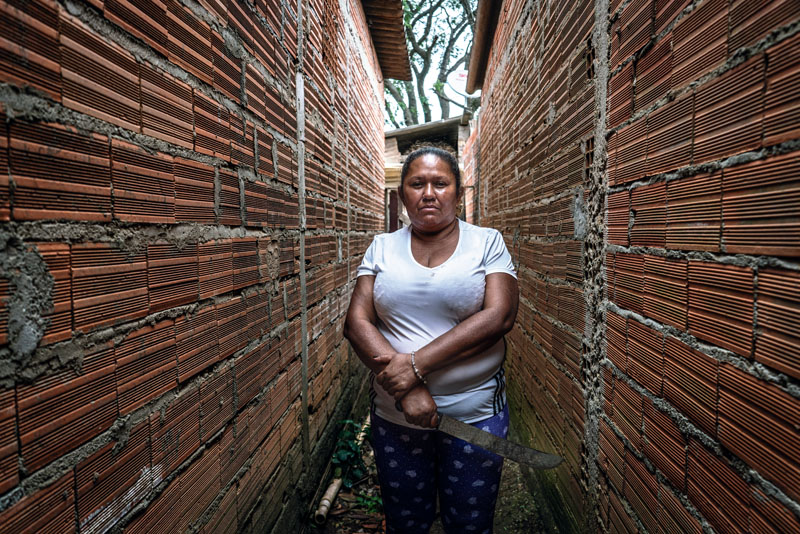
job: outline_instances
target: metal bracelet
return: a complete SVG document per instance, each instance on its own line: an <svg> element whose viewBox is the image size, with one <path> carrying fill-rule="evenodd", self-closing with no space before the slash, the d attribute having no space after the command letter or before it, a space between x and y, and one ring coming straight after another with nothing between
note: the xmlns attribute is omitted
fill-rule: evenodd
<svg viewBox="0 0 800 534"><path fill-rule="evenodd" d="M411 351L410 356L411 354L411 364L413 371L415 375L423 384L427 384L427 383L426 379L422 376L417 367L415 363L415 352L417 351Z"/></svg>

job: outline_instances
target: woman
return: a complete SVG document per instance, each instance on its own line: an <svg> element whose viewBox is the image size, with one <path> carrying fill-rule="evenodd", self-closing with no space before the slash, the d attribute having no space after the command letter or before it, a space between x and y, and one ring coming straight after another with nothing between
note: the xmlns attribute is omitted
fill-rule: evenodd
<svg viewBox="0 0 800 534"><path fill-rule="evenodd" d="M361 262L345 325L345 335L362 361L371 370L372 434L388 532L427 533L434 518L437 493L444 527L447 532L490 532L502 465L500 457L435 430L439 411L505 438L509 426L502 365L505 351L503 336L512 328L517 312L518 290L512 260L498 231L469 225L455 217L461 191L460 174L455 157L442 150L427 146L410 154L402 167L399 195L406 208L411 225L393 233L376 236Z"/></svg>

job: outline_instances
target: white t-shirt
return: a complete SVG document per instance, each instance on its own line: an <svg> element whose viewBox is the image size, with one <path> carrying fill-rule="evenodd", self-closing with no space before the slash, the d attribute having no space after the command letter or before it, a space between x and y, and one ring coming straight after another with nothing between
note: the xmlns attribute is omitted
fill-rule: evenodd
<svg viewBox="0 0 800 534"><path fill-rule="evenodd" d="M459 241L453 254L441 265L431 268L420 265L412 256L410 227L405 227L392 233L377 235L367 250L356 275L375 275L373 297L378 319L377 327L397 352L408 353L423 347L481 309L483 304L486 274L506 273L516 277L512 259L498 230L475 226L459 220ZM502 367L506 345L502 339L484 352L429 374L425 379L440 412L469 423L479 421L499 413L505 405L505 384ZM372 389L374 408L380 417L398 424L409 426L401 412L396 410L394 398L372 379Z"/></svg>

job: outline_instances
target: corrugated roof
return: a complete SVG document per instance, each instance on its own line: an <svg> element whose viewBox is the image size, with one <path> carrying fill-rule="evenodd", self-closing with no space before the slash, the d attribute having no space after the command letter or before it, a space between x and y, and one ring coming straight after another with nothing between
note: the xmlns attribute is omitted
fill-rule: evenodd
<svg viewBox="0 0 800 534"><path fill-rule="evenodd" d="M384 78L388 78L400 80L412 80L404 30L402 0L362 0L362 4Z"/></svg>

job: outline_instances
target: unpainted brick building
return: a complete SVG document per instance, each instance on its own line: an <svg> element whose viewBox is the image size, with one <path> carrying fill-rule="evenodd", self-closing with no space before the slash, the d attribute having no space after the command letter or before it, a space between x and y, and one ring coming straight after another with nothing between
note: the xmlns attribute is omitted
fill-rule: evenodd
<svg viewBox="0 0 800 534"><path fill-rule="evenodd" d="M586 0L555 2L518 0L502 2L482 85L482 110L466 164L479 195L479 222L502 230L519 268L521 303L517 324L510 337L509 387L516 432L529 444L564 455L566 462L554 472L534 472L530 478L550 521L564 529L617 532L800 532L800 92L800 4L792 0Z"/></svg>
<svg viewBox="0 0 800 534"><path fill-rule="evenodd" d="M363 382L363 374L340 335L356 263L373 234L383 227L383 76L361 1L285 0L0 0L0 474L0 532L290 532L300 521L331 450L334 434Z"/></svg>

